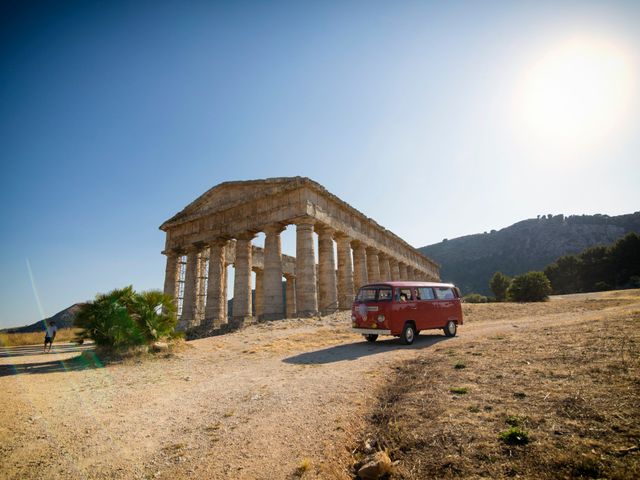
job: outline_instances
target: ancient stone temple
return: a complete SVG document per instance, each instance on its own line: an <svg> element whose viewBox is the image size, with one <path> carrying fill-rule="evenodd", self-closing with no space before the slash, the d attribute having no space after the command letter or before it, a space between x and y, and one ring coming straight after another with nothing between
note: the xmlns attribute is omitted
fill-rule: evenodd
<svg viewBox="0 0 640 480"><path fill-rule="evenodd" d="M318 183L303 177L291 177L260 180L225 182L210 189L159 227L166 233L165 254L167 258L164 291L176 299L181 330L199 326L212 329L223 327L230 321L234 324L244 323L255 318L267 320L298 316L310 316L350 308L358 288L363 284L387 280L439 280L439 266L398 237L329 192ZM296 225L296 257L283 255L281 249L281 234L288 225ZM230 320L227 311L227 268L230 264L234 267L233 297ZM264 248L252 245L252 241L260 231L265 234ZM255 272L255 295L252 295L252 273Z"/></svg>

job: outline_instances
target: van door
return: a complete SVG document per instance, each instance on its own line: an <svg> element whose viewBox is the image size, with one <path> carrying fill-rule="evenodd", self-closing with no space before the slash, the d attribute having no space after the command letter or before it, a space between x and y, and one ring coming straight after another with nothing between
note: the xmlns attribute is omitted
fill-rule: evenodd
<svg viewBox="0 0 640 480"><path fill-rule="evenodd" d="M436 303L438 307L438 324L435 328L443 328L449 320L453 320L457 322L458 318L456 306L456 296L451 287L434 287L436 298L435 304Z"/></svg>
<svg viewBox="0 0 640 480"><path fill-rule="evenodd" d="M393 306L393 329L397 331L401 331L406 321L410 320L417 321L416 319L418 315L417 306L412 289L409 287L398 287L395 292Z"/></svg>
<svg viewBox="0 0 640 480"><path fill-rule="evenodd" d="M418 330L423 330L439 328L439 310L433 289L429 287L419 287L416 289L418 309L418 315L417 326Z"/></svg>

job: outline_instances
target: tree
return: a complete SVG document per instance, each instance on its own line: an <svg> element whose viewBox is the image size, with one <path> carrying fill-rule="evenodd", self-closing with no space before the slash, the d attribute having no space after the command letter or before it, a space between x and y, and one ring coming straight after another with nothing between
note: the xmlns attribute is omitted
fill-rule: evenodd
<svg viewBox="0 0 640 480"><path fill-rule="evenodd" d="M511 278L498 271L494 273L493 277L491 279L489 284L490 288L494 294L497 301L505 301L507 297L507 291L511 282Z"/></svg>
<svg viewBox="0 0 640 480"><path fill-rule="evenodd" d="M537 302L546 300L551 292L551 285L548 279L543 272L536 271L532 271L525 274L514 277L508 290L508 296L511 300L519 302Z"/></svg>
<svg viewBox="0 0 640 480"><path fill-rule="evenodd" d="M148 344L160 338L173 335L177 320L175 313L175 306L171 298L158 291L151 291L139 293L135 293L131 285L120 289L116 289L106 294L98 294L94 301L85 304L74 319L74 325L82 330L78 335L79 339L91 338L99 346L117 349Z"/></svg>

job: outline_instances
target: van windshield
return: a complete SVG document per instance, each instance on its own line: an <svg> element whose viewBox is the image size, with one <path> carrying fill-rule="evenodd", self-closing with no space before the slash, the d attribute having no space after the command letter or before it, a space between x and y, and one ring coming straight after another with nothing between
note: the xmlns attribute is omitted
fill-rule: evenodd
<svg viewBox="0 0 640 480"><path fill-rule="evenodd" d="M360 289L357 296L356 301L363 302L383 301L387 301L391 300L392 296L392 291L390 287L369 287Z"/></svg>

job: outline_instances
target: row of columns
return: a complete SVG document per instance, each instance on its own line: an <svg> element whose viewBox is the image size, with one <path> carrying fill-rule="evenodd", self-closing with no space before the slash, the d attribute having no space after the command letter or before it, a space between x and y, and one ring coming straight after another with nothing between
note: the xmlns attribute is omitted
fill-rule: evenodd
<svg viewBox="0 0 640 480"><path fill-rule="evenodd" d="M254 231L235 236L236 240L234 292L232 309L234 322L244 322L252 318L251 274L254 270L256 277L255 314L259 319L270 320L295 316L303 317L350 308L356 291L364 284L388 280L422 280L435 279L419 269L412 267L326 226L318 225L312 219L296 222L296 250L295 275L283 273L281 233L287 226L282 224L271 225L263 229L265 236L263 270L252 266L252 240L255 236ZM184 274L184 289L180 327L184 329L194 326L197 319L204 318L202 323L215 328L227 322L226 266L225 255L228 239L218 238L206 244L192 245L186 252L186 268ZM168 251L164 292L177 299L180 279L179 255ZM205 261L203 250L208 246L209 250L208 276L205 303L203 289ZM318 265L316 270L313 232L318 233ZM286 281L286 306L283 298L282 285L283 274ZM337 242L337 270L333 243Z"/></svg>

